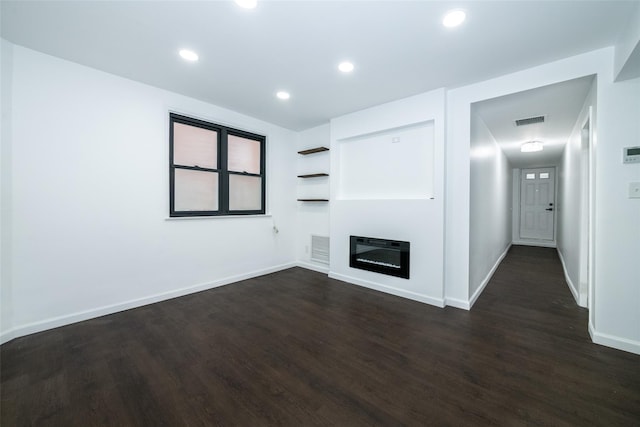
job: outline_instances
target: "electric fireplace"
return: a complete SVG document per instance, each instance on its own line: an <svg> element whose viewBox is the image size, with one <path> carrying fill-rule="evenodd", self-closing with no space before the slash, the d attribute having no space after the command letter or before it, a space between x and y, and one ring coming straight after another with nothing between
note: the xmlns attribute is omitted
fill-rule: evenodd
<svg viewBox="0 0 640 427"><path fill-rule="evenodd" d="M409 279L410 242L381 239L368 237L354 236L350 236L350 267L408 279Z"/></svg>

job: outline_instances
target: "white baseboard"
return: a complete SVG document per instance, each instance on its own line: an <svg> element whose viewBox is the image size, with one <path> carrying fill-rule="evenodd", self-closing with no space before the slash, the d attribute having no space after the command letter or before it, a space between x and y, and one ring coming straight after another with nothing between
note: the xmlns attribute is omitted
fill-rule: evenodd
<svg viewBox="0 0 640 427"><path fill-rule="evenodd" d="M503 261L512 245L513 244L509 244L494 264L489 272L476 290L471 297L469 303L470 307L472 307L489 282L502 261Z"/></svg>
<svg viewBox="0 0 640 427"><path fill-rule="evenodd" d="M457 298L445 297L445 302L446 306L449 306L457 308L466 310L470 310L471 306L469 302L464 300L458 299Z"/></svg>
<svg viewBox="0 0 640 427"><path fill-rule="evenodd" d="M1 333L0 334L0 344L3 344L7 342L12 340L17 337L14 329L10 329L6 331Z"/></svg>
<svg viewBox="0 0 640 427"><path fill-rule="evenodd" d="M206 283L191 286L169 291L110 305L56 317L19 326L11 329L0 334L0 344L3 344L13 339L35 333L103 316L134 308L218 287L287 269L297 266L297 263L292 262L233 276Z"/></svg>
<svg viewBox="0 0 640 427"><path fill-rule="evenodd" d="M640 341L636 341L603 333L596 331L591 322L589 320L588 329L589 333L593 342L597 344L632 353L640 355Z"/></svg>
<svg viewBox="0 0 640 427"><path fill-rule="evenodd" d="M424 294L421 294L381 284L332 272L329 272L329 277L334 279L364 287L386 293L436 306L442 308L444 307L444 299L431 297Z"/></svg>
<svg viewBox="0 0 640 427"><path fill-rule="evenodd" d="M564 274L565 280L575 300L578 305L586 308L586 305L581 305L579 294L577 289L573 283L568 273L563 255L559 248L557 251L560 259Z"/></svg>
<svg viewBox="0 0 640 427"><path fill-rule="evenodd" d="M539 247L545 247L556 248L556 242L554 241L550 242L546 241L526 240L514 240L513 242L512 240L512 245L532 246Z"/></svg>
<svg viewBox="0 0 640 427"><path fill-rule="evenodd" d="M509 244L494 264L489 272L471 297L468 301L460 299L448 297L445 297L445 305L466 310L470 310L471 308L485 288L490 281L493 275L508 252L512 245Z"/></svg>
<svg viewBox="0 0 640 427"><path fill-rule="evenodd" d="M320 265L307 262L303 261L299 261L295 264L299 267L327 274L329 273L329 266L327 265Z"/></svg>

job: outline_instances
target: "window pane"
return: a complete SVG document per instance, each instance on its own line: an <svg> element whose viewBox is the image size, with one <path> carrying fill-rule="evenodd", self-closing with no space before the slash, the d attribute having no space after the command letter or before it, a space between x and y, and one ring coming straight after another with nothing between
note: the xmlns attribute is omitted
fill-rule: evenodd
<svg viewBox="0 0 640 427"><path fill-rule="evenodd" d="M228 137L228 171L245 172L255 174L260 174L260 147L261 141L244 138L229 134Z"/></svg>
<svg viewBox="0 0 640 427"><path fill-rule="evenodd" d="M535 179L535 173L528 173L526 174L526 178L527 180L534 179Z"/></svg>
<svg viewBox="0 0 640 427"><path fill-rule="evenodd" d="M540 179L549 179L549 173L540 173Z"/></svg>
<svg viewBox="0 0 640 427"><path fill-rule="evenodd" d="M229 210L262 210L262 178L258 177L229 174Z"/></svg>
<svg viewBox="0 0 640 427"><path fill-rule="evenodd" d="M174 211L218 211L218 173L180 169L175 169Z"/></svg>
<svg viewBox="0 0 640 427"><path fill-rule="evenodd" d="M217 169L217 144L218 132L180 123L173 123L174 134L173 145L174 164L186 166L197 166L205 168Z"/></svg>

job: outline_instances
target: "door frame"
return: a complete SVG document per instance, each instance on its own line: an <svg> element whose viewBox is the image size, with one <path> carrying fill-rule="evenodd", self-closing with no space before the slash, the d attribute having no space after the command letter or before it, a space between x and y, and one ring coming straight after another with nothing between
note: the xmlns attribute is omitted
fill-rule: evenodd
<svg viewBox="0 0 640 427"><path fill-rule="evenodd" d="M594 172L594 122L593 105L590 105L586 116L581 126L581 198L586 197L587 201L581 200L582 210L580 233L579 278L578 291L578 305L589 309L590 321L595 324L593 305L595 301L594 278L595 243L594 224L595 211ZM583 139L583 132L588 125L588 129L586 145ZM582 280L586 281L586 290L584 285Z"/></svg>
<svg viewBox="0 0 640 427"><path fill-rule="evenodd" d="M556 209L557 203L558 186L557 165L546 165L542 166L534 166L523 168L514 168L512 171L512 244L517 245L531 246L548 247L557 248L557 226L558 216L556 211L553 216L554 225L553 240L524 239L520 237L520 213L521 191L521 173L522 169L542 168L550 168L554 170L555 179L554 186L554 210Z"/></svg>

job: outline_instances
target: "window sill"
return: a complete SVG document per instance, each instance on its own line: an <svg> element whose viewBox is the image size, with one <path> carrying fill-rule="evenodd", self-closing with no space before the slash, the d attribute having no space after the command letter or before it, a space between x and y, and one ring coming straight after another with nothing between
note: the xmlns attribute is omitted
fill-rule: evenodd
<svg viewBox="0 0 640 427"><path fill-rule="evenodd" d="M237 215L203 216L195 216L173 217L166 217L164 221L171 221L178 220L176 221L189 220L200 220L223 219L227 219L250 218L269 218L273 216L268 213L266 214L244 215Z"/></svg>

